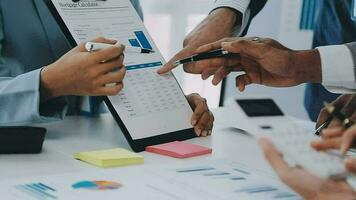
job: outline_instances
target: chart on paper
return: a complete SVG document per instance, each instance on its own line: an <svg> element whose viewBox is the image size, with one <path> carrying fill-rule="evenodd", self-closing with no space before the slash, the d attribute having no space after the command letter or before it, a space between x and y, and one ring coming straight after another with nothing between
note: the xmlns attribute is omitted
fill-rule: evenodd
<svg viewBox="0 0 356 200"><path fill-rule="evenodd" d="M191 128L190 121L192 111L180 87L172 73L161 76L155 72L165 63L163 58L133 7L128 0L124 0L96 1L89 4L71 3L62 3L68 1L60 0L52 0L55 6L72 35L77 43L88 41L99 36L115 39L125 45L153 49L156 53L146 54L125 54L125 64L127 71L124 81L124 89L117 96L109 97L120 117L129 131L133 139L140 139Z"/></svg>
<svg viewBox="0 0 356 200"><path fill-rule="evenodd" d="M153 180L150 184L160 186L161 190L165 189L174 191L172 188L183 197L186 193L188 197L193 192L197 199L214 199L225 200L234 199L255 200L259 199L268 200L301 200L300 196L295 193L268 174L232 161L224 160L212 160L193 164L177 166L170 165L170 166L159 168L152 168L151 172L154 175L160 176L162 178Z"/></svg>
<svg viewBox="0 0 356 200"><path fill-rule="evenodd" d="M229 200L233 199L254 200L301 200L302 198L283 184L275 177L242 164L227 160L207 160L205 161L189 161L179 164L175 163L171 164L153 165L146 168L122 168L111 171L104 171L95 173L89 172L81 172L55 175L53 176L35 177L10 181L0 181L0 192L2 199L11 200L23 199L30 200L52 200L59 199L74 200L83 199L90 200L103 199L107 200L126 199L140 200L147 199L182 200Z"/></svg>

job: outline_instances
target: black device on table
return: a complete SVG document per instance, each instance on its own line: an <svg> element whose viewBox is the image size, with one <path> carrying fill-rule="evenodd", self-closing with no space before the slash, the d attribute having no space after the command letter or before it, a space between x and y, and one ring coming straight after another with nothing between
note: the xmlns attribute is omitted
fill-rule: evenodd
<svg viewBox="0 0 356 200"><path fill-rule="evenodd" d="M280 116L284 116L284 114L282 111L275 102L271 99L237 99L236 102L242 109L246 114L249 117L265 117Z"/></svg>
<svg viewBox="0 0 356 200"><path fill-rule="evenodd" d="M39 153L41 152L46 132L45 128L34 127L22 126L10 126L6 127L0 127L0 154L22 154Z"/></svg>

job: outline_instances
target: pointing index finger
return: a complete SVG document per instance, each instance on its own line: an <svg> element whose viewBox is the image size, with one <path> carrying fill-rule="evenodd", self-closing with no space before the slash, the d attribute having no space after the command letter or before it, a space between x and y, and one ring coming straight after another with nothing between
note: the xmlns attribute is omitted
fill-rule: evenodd
<svg viewBox="0 0 356 200"><path fill-rule="evenodd" d="M164 74L172 70L177 67L178 67L178 65L174 65L175 62L179 60L193 55L194 51L193 53L192 47L187 47L183 49L178 53L170 60L161 68L156 72L159 74Z"/></svg>

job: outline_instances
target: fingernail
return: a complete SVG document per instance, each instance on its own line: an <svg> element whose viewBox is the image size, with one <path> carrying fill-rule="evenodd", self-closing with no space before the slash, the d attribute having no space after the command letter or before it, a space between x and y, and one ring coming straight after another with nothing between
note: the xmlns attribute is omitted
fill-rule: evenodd
<svg viewBox="0 0 356 200"><path fill-rule="evenodd" d="M218 83L218 80L215 79L217 78L213 78L212 83L215 87Z"/></svg>
<svg viewBox="0 0 356 200"><path fill-rule="evenodd" d="M206 131L203 131L202 135L205 136L206 136L208 135L208 131L204 130Z"/></svg>
<svg viewBox="0 0 356 200"><path fill-rule="evenodd" d="M191 122L193 127L194 126L195 126L197 122L197 120L194 120Z"/></svg>
<svg viewBox="0 0 356 200"><path fill-rule="evenodd" d="M242 92L243 92L245 88L242 84L240 87L239 85L239 91Z"/></svg>
<svg viewBox="0 0 356 200"><path fill-rule="evenodd" d="M162 68L161 68L157 70L157 73L160 74L162 73Z"/></svg>
<svg viewBox="0 0 356 200"><path fill-rule="evenodd" d="M202 132L202 130L200 129L197 130L197 135L200 136Z"/></svg>

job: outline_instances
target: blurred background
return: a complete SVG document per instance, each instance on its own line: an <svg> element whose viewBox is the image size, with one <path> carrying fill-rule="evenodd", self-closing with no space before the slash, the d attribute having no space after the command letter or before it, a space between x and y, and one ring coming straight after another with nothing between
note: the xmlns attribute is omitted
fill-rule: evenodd
<svg viewBox="0 0 356 200"><path fill-rule="evenodd" d="M167 61L182 48L182 43L186 35L209 14L213 6L214 0L141 0L141 2L145 16L145 25ZM313 27L316 0L274 0L268 2L263 11L254 19L247 36L269 37L279 41L288 47L294 49L307 49L311 47L312 38L313 34L311 30ZM285 113L289 115L304 119L309 119L303 105L304 89L304 85L292 88L272 88L254 85L247 87L246 91L242 93L237 90L235 86L235 78L236 74L230 74L225 86L225 101L230 98L249 98L264 97L273 98ZM186 94L196 92L208 99L209 105L212 108L218 107L222 88L221 85L212 87L211 80L202 81L199 75L192 75L184 73L181 67L174 71L175 76Z"/></svg>

